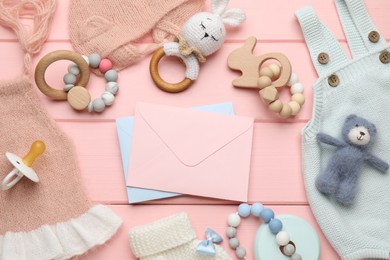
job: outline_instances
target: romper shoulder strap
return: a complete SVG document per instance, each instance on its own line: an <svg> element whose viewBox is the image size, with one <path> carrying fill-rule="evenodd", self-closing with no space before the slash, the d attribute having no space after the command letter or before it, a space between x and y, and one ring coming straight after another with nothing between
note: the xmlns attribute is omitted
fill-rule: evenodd
<svg viewBox="0 0 390 260"><path fill-rule="evenodd" d="M56 7L56 0L40 0L16 1L0 0L0 26L8 28L15 32L22 47L24 54L24 74L31 76L32 74L32 57L40 51L43 44L46 40L48 35L50 22ZM33 17L33 26L28 31L21 21L22 17Z"/></svg>
<svg viewBox="0 0 390 260"><path fill-rule="evenodd" d="M365 5L364 0L335 0L336 5L344 32L346 36L353 58L358 58L368 53L382 50L388 47L388 45L384 37L375 26L369 15Z"/></svg>
<svg viewBox="0 0 390 260"><path fill-rule="evenodd" d="M317 72L320 77L326 75L330 72L343 66L350 62L348 57L338 41L329 30L319 19L313 8L310 6L305 6L297 11L296 15L300 23L315 69L316 67Z"/></svg>

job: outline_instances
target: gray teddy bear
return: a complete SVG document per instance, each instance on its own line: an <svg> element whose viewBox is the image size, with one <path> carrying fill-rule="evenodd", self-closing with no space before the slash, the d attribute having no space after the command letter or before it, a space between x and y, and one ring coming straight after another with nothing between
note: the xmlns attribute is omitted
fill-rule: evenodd
<svg viewBox="0 0 390 260"><path fill-rule="evenodd" d="M359 171L363 163L367 163L378 170L384 172L388 170L389 164L372 154L368 150L369 146L373 143L377 133L375 125L363 118L353 115L351 115L346 118L342 131L342 135L343 141L337 139L324 133L317 133L317 141L334 146L338 148L334 155L330 160L325 170L318 175L315 184L318 190L322 193L326 195L334 194L338 202L343 205L352 205L357 192L357 180L359 175Z"/></svg>

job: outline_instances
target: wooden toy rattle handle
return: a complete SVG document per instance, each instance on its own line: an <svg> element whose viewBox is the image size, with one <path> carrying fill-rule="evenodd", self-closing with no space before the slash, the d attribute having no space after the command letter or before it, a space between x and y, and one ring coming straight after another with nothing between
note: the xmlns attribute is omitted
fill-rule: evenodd
<svg viewBox="0 0 390 260"><path fill-rule="evenodd" d="M40 141L35 141L31 146L29 151L28 154L25 155L22 160L25 165L29 167L31 167L37 157L39 156L45 151L46 147L44 142Z"/></svg>
<svg viewBox="0 0 390 260"><path fill-rule="evenodd" d="M187 89L193 82L190 78L185 78L181 81L177 83L169 83L162 79L159 73L158 66L158 65L160 61L165 55L164 48L162 47L155 52L151 59L149 68L152 79L158 88L159 88L164 91L171 93L176 93L181 92Z"/></svg>
<svg viewBox="0 0 390 260"><path fill-rule="evenodd" d="M50 65L56 61L61 60L69 60L75 63L79 67L80 71L80 77L76 83L75 86L85 87L89 80L90 75L88 63L84 59L80 54L71 51L65 50L59 50L50 53L44 56L39 62L36 67L35 72L35 81L37 86L43 94L55 100L67 100L68 93L61 89L54 89L53 87L49 86L45 79L45 73L47 69Z"/></svg>

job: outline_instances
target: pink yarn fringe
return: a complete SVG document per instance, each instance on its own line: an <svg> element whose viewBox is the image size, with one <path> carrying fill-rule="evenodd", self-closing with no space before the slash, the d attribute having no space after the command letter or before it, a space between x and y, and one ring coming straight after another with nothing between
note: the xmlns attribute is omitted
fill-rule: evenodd
<svg viewBox="0 0 390 260"><path fill-rule="evenodd" d="M25 74L28 75L31 73L32 65L32 56L36 54L40 51L43 44L46 40L48 36L50 22L56 8L56 0L0 0L0 25L13 30L16 34L25 53L24 60L24 64ZM30 31L26 31L26 27L21 20L23 18L33 18L33 25Z"/></svg>

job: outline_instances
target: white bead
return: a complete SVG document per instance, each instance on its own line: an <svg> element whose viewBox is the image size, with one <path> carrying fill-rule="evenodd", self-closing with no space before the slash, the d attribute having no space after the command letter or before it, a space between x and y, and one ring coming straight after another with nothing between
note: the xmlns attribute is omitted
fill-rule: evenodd
<svg viewBox="0 0 390 260"><path fill-rule="evenodd" d="M235 213L233 213L228 216L228 225L232 227L238 227L240 224L241 219L239 215Z"/></svg>
<svg viewBox="0 0 390 260"><path fill-rule="evenodd" d="M113 94L107 91L105 91L102 95L101 97L104 102L105 105L108 106L112 105L114 103L115 97Z"/></svg>
<svg viewBox="0 0 390 260"><path fill-rule="evenodd" d="M302 260L302 259L301 255L300 255L296 253L294 253L291 257L291 259L289 260Z"/></svg>
<svg viewBox="0 0 390 260"><path fill-rule="evenodd" d="M290 89L291 94L293 95L297 93L302 93L304 92L304 88L302 84L300 83L296 83L292 85Z"/></svg>
<svg viewBox="0 0 390 260"><path fill-rule="evenodd" d="M279 65L275 64L270 64L269 67L272 71L274 75L274 77L279 77L280 75L281 70Z"/></svg>
<svg viewBox="0 0 390 260"><path fill-rule="evenodd" d="M290 237L288 233L284 231L280 231L276 236L276 240L278 244L278 245L283 246L287 245L290 241Z"/></svg>
<svg viewBox="0 0 390 260"><path fill-rule="evenodd" d="M80 74L80 70L76 64L70 64L68 67L68 72L72 74L77 76L78 75Z"/></svg>
<svg viewBox="0 0 390 260"><path fill-rule="evenodd" d="M89 113L93 112L93 102L91 101L88 105L87 110L89 111L87 112L91 112Z"/></svg>
<svg viewBox="0 0 390 260"><path fill-rule="evenodd" d="M114 95L116 95L119 89L118 83L116 82L108 82L106 85L106 91L107 91L113 94Z"/></svg>
<svg viewBox="0 0 390 260"><path fill-rule="evenodd" d="M95 112L103 112L105 108L105 104L103 100L100 98L95 99L92 103L93 103L93 108Z"/></svg>
<svg viewBox="0 0 390 260"><path fill-rule="evenodd" d="M67 92L75 86L72 84L65 84L63 89L64 89L65 92Z"/></svg>
<svg viewBox="0 0 390 260"><path fill-rule="evenodd" d="M287 244L287 245L283 247L283 253L288 256L292 256L295 252L296 250L294 246L295 245L289 244Z"/></svg>
<svg viewBox="0 0 390 260"><path fill-rule="evenodd" d="M298 76L294 73L292 73L290 79L287 84L289 86L295 85L294 84L299 82Z"/></svg>
<svg viewBox="0 0 390 260"><path fill-rule="evenodd" d="M83 58L87 63L89 66L89 60L88 56L84 55L82 55Z"/></svg>

